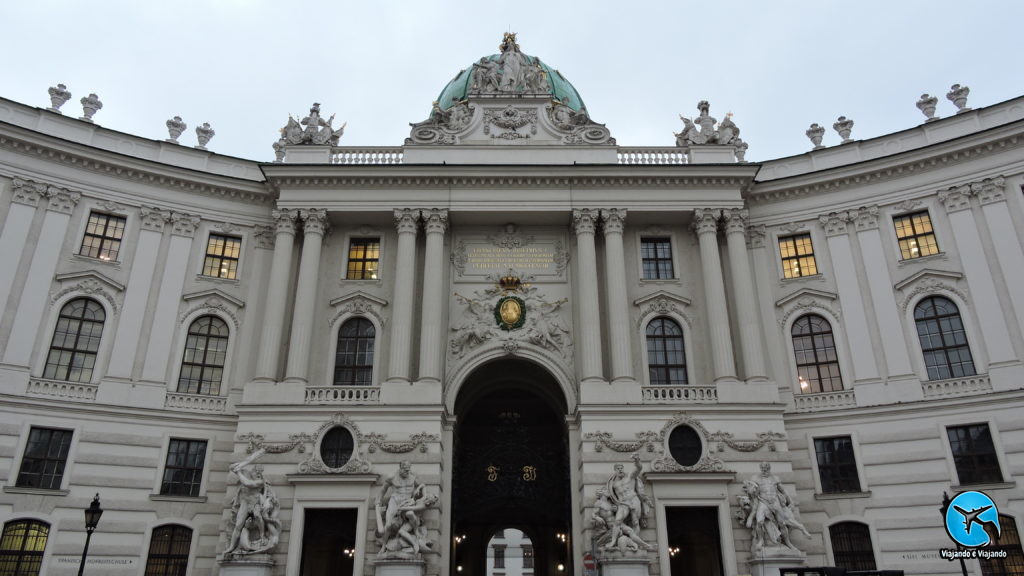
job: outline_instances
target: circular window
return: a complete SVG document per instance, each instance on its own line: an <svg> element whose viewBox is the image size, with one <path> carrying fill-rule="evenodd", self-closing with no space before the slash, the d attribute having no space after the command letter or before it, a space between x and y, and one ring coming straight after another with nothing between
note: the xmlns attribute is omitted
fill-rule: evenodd
<svg viewBox="0 0 1024 576"><path fill-rule="evenodd" d="M688 426L677 426L671 433L669 437L669 450L672 457L682 466L693 466L700 460L703 450L702 442L697 432L692 428Z"/></svg>
<svg viewBox="0 0 1024 576"><path fill-rule="evenodd" d="M320 445L320 455L325 465L330 468L340 468L348 462L353 452L354 444L353 438L349 430L343 427L335 427L325 434Z"/></svg>

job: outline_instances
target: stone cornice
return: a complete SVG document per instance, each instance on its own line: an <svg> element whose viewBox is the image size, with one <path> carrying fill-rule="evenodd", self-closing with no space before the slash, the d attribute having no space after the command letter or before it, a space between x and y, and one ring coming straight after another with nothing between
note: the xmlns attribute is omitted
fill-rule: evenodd
<svg viewBox="0 0 1024 576"><path fill-rule="evenodd" d="M959 164L992 154L1024 146L1024 121L1018 121L929 146L875 159L790 177L759 183L755 181L747 197L749 204L764 204L788 200L809 195L837 191L895 179L908 177L931 170Z"/></svg>
<svg viewBox="0 0 1024 576"><path fill-rule="evenodd" d="M163 187L175 188L181 191L257 204L270 204L274 199L265 183L233 178L196 170L168 165L153 161L131 157L37 133L0 122L5 131L0 136L0 149L41 158L45 160L130 181Z"/></svg>

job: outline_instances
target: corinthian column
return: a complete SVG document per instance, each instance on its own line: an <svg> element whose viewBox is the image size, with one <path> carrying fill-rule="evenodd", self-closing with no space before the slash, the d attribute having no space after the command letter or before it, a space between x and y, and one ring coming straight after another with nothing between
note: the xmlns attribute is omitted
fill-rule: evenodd
<svg viewBox="0 0 1024 576"><path fill-rule="evenodd" d="M718 222L720 211L715 209L696 209L695 213L694 226L699 239L705 297L707 302L710 342L713 355L714 378L716 382L723 379L735 379L735 366L730 333L728 313L717 238Z"/></svg>
<svg viewBox="0 0 1024 576"><path fill-rule="evenodd" d="M416 233L420 214L418 210L404 209L393 211L398 234L396 269L394 280L394 299L389 361L389 380L409 382L411 334L413 323L413 305L415 274ZM431 305L424 301L424 306Z"/></svg>
<svg viewBox="0 0 1024 576"><path fill-rule="evenodd" d="M307 382L310 346L312 338L319 265L323 240L327 227L326 209L303 209L298 213L303 220L304 237L299 269L291 331L291 337L286 372L286 379L296 381Z"/></svg>
<svg viewBox="0 0 1024 576"><path fill-rule="evenodd" d="M739 322L741 347L746 379L762 379L766 377L761 341L760 317L757 310L749 261L747 253L745 233L748 215L746 210L740 209L725 210L727 247L729 255L737 314Z"/></svg>
<svg viewBox="0 0 1024 576"><path fill-rule="evenodd" d="M608 209L601 211L605 244L605 279L610 336L611 366L610 380L629 380L633 379L632 370L631 347L632 338L629 324L624 252L623 245L623 232L626 209Z"/></svg>
<svg viewBox="0 0 1024 576"><path fill-rule="evenodd" d="M297 211L282 209L271 212L277 227L264 317L260 340L259 352L257 356L256 379L266 381L276 381L285 319L287 294L293 255L296 226Z"/></svg>
<svg viewBox="0 0 1024 576"><path fill-rule="evenodd" d="M573 209L573 222L577 238L578 270L577 288L578 294L579 338L581 353L580 376L582 380L603 380L601 354L600 311L597 288L598 284L596 260L595 237L595 229L598 219L598 211L591 209Z"/></svg>
<svg viewBox="0 0 1024 576"><path fill-rule="evenodd" d="M426 237L421 326L419 376L421 380L441 381L441 356L442 344L445 340L442 323L444 284L444 272L447 268L443 252L443 246L448 214L447 210L434 209L422 211Z"/></svg>

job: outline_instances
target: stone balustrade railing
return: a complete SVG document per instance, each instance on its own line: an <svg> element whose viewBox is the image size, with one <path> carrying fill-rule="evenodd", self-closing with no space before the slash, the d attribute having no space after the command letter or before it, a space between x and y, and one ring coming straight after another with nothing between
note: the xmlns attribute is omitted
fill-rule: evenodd
<svg viewBox="0 0 1024 576"><path fill-rule="evenodd" d="M87 402L94 402L98 388L98 384L80 383L32 378L29 382L26 393L29 395L55 397L63 399Z"/></svg>
<svg viewBox="0 0 1024 576"><path fill-rule="evenodd" d="M385 165L402 164L404 153L403 147L371 147L338 147L332 148L331 163L343 165Z"/></svg>
<svg viewBox="0 0 1024 576"><path fill-rule="evenodd" d="M992 388L988 375L979 375L963 378L921 382L925 398L937 398L967 395L990 392Z"/></svg>
<svg viewBox="0 0 1024 576"><path fill-rule="evenodd" d="M687 158L682 148L676 147L618 147L618 164L637 165L681 165L687 163Z"/></svg>
<svg viewBox="0 0 1024 576"><path fill-rule="evenodd" d="M856 398L853 390L843 390L841 391L798 394L794 397L797 412L806 412L847 408L856 406Z"/></svg>
<svg viewBox="0 0 1024 576"><path fill-rule="evenodd" d="M165 408L198 412L215 413L221 413L225 412L227 404L226 397L205 395L168 392L165 398Z"/></svg>
<svg viewBox="0 0 1024 576"><path fill-rule="evenodd" d="M305 391L305 404L350 404L373 403L379 402L379 388L367 386L328 386L324 387L307 387Z"/></svg>
<svg viewBox="0 0 1024 576"><path fill-rule="evenodd" d="M684 385L682 386L651 386L643 388L643 402L648 403L714 403L718 401L716 386L698 386Z"/></svg>

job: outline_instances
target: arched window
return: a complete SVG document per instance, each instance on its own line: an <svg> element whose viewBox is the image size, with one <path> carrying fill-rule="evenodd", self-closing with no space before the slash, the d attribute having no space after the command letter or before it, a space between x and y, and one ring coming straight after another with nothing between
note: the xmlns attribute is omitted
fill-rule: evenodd
<svg viewBox="0 0 1024 576"><path fill-rule="evenodd" d="M153 530L147 560L144 576L187 576L186 570L188 565L190 546L192 538L192 530L186 526L170 524L157 527Z"/></svg>
<svg viewBox="0 0 1024 576"><path fill-rule="evenodd" d="M336 350L333 385L367 385L371 384L373 364L375 331L373 324L365 318L357 317L346 321L339 330Z"/></svg>
<svg viewBox="0 0 1024 576"><path fill-rule="evenodd" d="M835 566L851 571L860 570L876 570L876 567L869 529L867 525L859 522L840 522L829 527L829 534L831 542Z"/></svg>
<svg viewBox="0 0 1024 576"><path fill-rule="evenodd" d="M800 316L792 325L791 335L801 393L825 392L842 390L843 386L832 328L827 319L815 314Z"/></svg>
<svg viewBox="0 0 1024 576"><path fill-rule="evenodd" d="M1004 551L1008 554L1005 558L993 557L980 562L983 576L1024 576L1024 554L1014 518L1004 515L999 515L1000 536L998 542L985 547L989 552Z"/></svg>
<svg viewBox="0 0 1024 576"><path fill-rule="evenodd" d="M218 395L220 391L228 343L229 331L226 323L216 316L208 315L196 319L189 326L178 383L178 392L193 394Z"/></svg>
<svg viewBox="0 0 1024 576"><path fill-rule="evenodd" d="M957 307L951 300L937 295L923 299L915 308L914 315L929 380L937 380L970 376L976 373L962 320Z"/></svg>
<svg viewBox="0 0 1024 576"><path fill-rule="evenodd" d="M0 573L21 576L36 576L40 574L42 561L48 537L49 525L43 522L32 520L14 520L5 524L0 539Z"/></svg>
<svg viewBox="0 0 1024 576"><path fill-rule="evenodd" d="M650 385L680 385L688 383L683 335L681 327L674 320L662 317L651 320L646 329L646 340Z"/></svg>
<svg viewBox="0 0 1024 576"><path fill-rule="evenodd" d="M95 301L87 298L77 298L65 304L61 310L57 321L42 378L79 382L87 382L91 381L104 324L105 312L102 306Z"/></svg>

